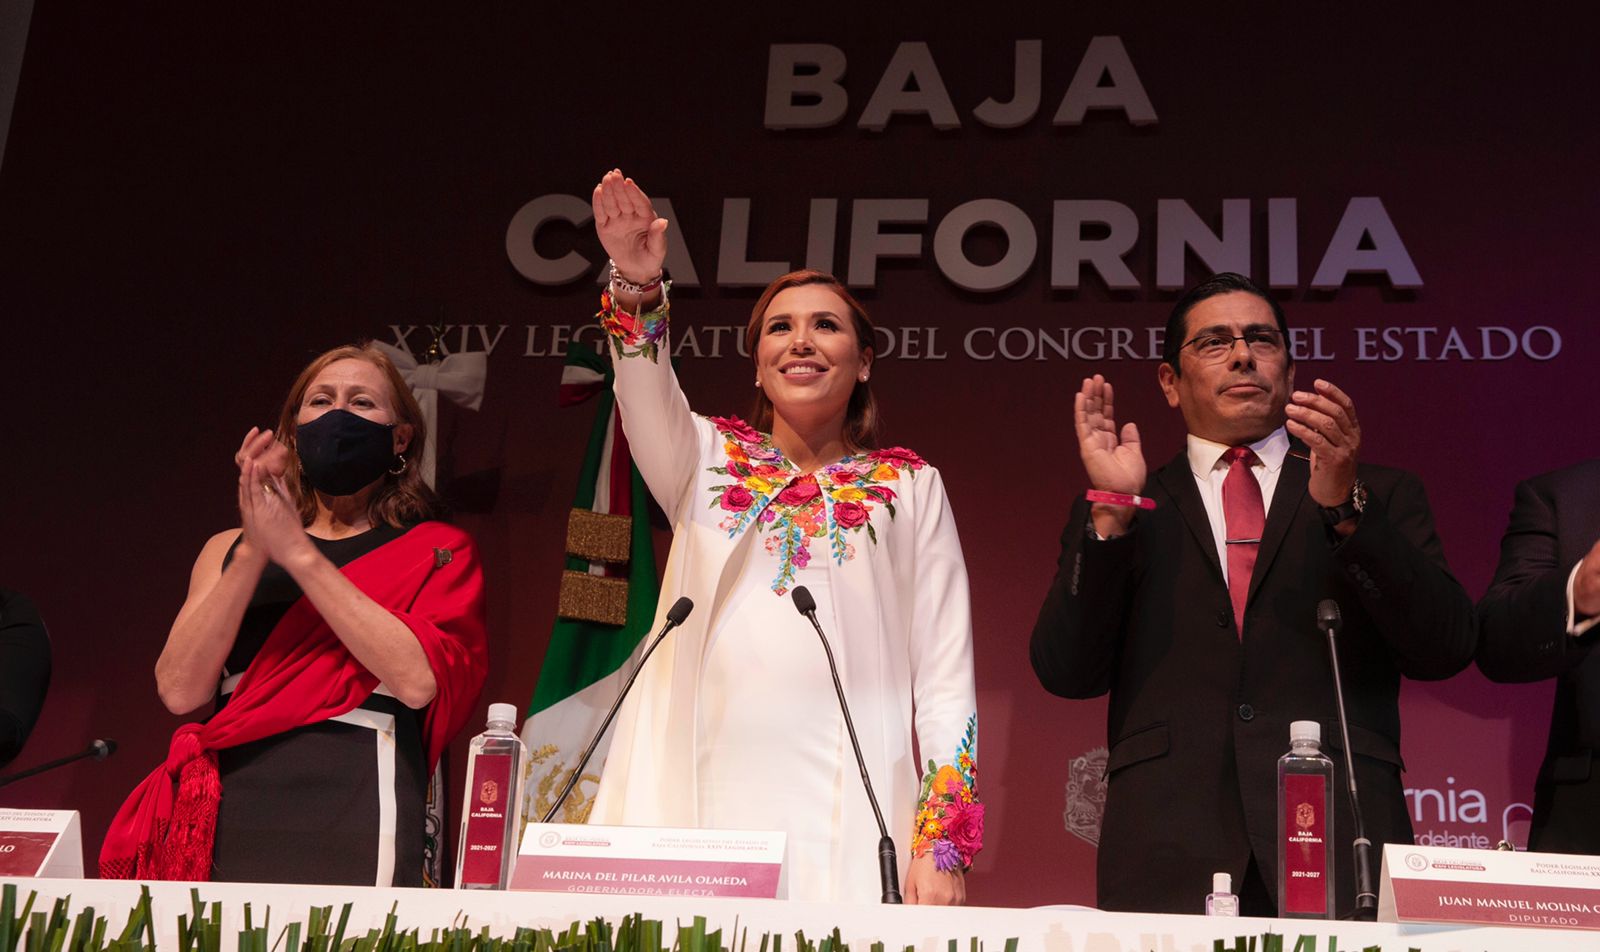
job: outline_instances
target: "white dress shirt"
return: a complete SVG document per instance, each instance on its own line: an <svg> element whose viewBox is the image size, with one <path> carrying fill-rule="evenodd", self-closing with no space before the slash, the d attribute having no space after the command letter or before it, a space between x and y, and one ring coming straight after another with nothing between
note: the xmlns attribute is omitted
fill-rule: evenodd
<svg viewBox="0 0 1600 952"><path fill-rule="evenodd" d="M1230 467L1223 455L1232 447L1189 434L1187 438L1187 453L1191 470L1210 523L1225 583L1227 579L1228 561L1226 550L1226 533L1223 500L1223 484ZM1258 462L1250 468L1261 487L1264 514L1270 512L1274 491L1289 448L1289 442L1285 429L1280 426L1263 439L1247 445L1256 453Z"/></svg>

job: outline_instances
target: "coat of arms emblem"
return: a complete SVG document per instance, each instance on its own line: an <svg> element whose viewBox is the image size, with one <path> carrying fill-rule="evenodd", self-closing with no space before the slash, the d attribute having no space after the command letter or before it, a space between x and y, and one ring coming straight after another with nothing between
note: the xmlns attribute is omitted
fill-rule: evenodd
<svg viewBox="0 0 1600 952"><path fill-rule="evenodd" d="M499 794L499 784L493 780L485 780L480 787L480 794L479 798L481 804L487 806L495 804L498 800Z"/></svg>
<svg viewBox="0 0 1600 952"><path fill-rule="evenodd" d="M1295 825L1302 830L1310 830L1316 822L1315 810L1312 804L1304 802L1297 804L1295 811Z"/></svg>
<svg viewBox="0 0 1600 952"><path fill-rule="evenodd" d="M1066 806L1063 814L1064 826L1069 833L1093 845L1098 846L1105 803L1107 786L1104 777L1108 754L1107 747L1096 747L1073 759L1069 765L1069 777L1066 786Z"/></svg>

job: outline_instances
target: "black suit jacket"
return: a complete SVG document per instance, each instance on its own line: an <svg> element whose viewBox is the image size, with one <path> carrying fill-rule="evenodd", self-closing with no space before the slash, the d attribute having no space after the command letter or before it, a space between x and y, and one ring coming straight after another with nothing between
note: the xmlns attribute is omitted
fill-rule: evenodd
<svg viewBox="0 0 1600 952"><path fill-rule="evenodd" d="M51 656L49 638L39 614L29 599L15 592L0 590L0 768L10 762L21 750L43 705L51 674Z"/></svg>
<svg viewBox="0 0 1600 952"><path fill-rule="evenodd" d="M1226 871L1241 883L1252 855L1271 891L1276 877L1276 761L1288 748L1292 720L1320 720L1325 749L1337 764L1335 829L1336 893L1341 912L1353 903L1352 832L1326 637L1315 626L1318 601L1336 598L1345 618L1339 646L1357 774L1368 835L1375 844L1412 841L1402 789L1398 697L1400 676L1434 680L1456 674L1472 660L1475 635L1470 600L1447 568L1422 486L1414 476L1388 467L1360 466L1370 499L1354 534L1336 544L1308 491L1309 462L1292 454L1284 461L1268 516L1239 637L1210 525L1185 453L1154 473L1144 492L1158 507L1138 514L1129 535L1102 542L1087 535L1088 504L1079 500L1063 532L1060 562L1031 639L1032 664L1044 687L1063 697L1086 698L1108 693L1108 793L1098 852L1098 901L1103 909L1191 913L1200 908L1213 872Z"/></svg>
<svg viewBox="0 0 1600 952"><path fill-rule="evenodd" d="M1509 525L1502 539L1500 559L1493 582L1479 605L1481 639L1478 651L1478 666L1491 679L1510 683L1558 678L1548 746L1535 788L1535 808L1528 848L1546 851L1600 853L1600 772L1592 764L1600 743L1600 625L1575 638L1567 634L1567 582L1571 572L1600 537L1600 463L1599 459L1524 481L1517 488Z"/></svg>

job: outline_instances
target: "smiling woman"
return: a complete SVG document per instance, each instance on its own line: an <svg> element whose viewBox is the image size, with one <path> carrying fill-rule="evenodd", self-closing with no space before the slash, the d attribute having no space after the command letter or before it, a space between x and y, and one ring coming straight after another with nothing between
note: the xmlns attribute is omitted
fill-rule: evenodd
<svg viewBox="0 0 1600 952"><path fill-rule="evenodd" d="M808 589L837 656L874 791L882 796L909 902L960 903L965 897L964 876L982 842L983 806L977 799L976 716L967 579L958 537L938 472L909 449L877 448L875 408L871 393L873 327L860 303L834 277L815 271L793 272L771 284L755 305L746 334L757 396L751 421L692 414L668 361L659 359L669 333L668 285L662 273L667 225L633 181L612 170L593 191L596 228L613 264L600 315L615 354L615 389L625 431L641 473L675 528L660 606L689 596L698 608L644 672L621 711L590 821L616 824L782 830L788 835L784 870L790 899L875 901L880 895L876 823L859 788L827 661L805 621L784 596L801 585ZM913 758L913 736L927 763L924 771Z"/></svg>
<svg viewBox="0 0 1600 952"><path fill-rule="evenodd" d="M771 284L756 303L746 333L746 351L754 355L758 391L750 422L759 430L770 431L782 442L816 417L815 427L828 434L837 429L846 449L857 453L875 446L877 434L877 406L868 385L873 357L874 328L862 305L832 275L804 269L781 277ZM843 421L834 420L843 390Z"/></svg>

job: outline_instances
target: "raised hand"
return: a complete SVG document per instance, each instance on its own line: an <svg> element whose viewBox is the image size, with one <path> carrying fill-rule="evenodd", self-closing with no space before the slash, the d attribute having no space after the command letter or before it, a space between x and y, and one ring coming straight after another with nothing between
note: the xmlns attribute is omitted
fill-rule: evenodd
<svg viewBox="0 0 1600 952"><path fill-rule="evenodd" d="M1349 501L1356 478L1361 431L1353 403L1349 396L1330 382L1319 379L1314 382L1314 392L1295 391L1287 408L1287 429L1290 434L1304 442L1310 450L1311 470L1307 492L1323 507L1336 507Z"/></svg>
<svg viewBox="0 0 1600 952"><path fill-rule="evenodd" d="M661 274L666 251L667 219L658 217L648 197L631 178L627 178L616 168L605 174L594 190L592 200L597 233L604 248L622 277L636 284L647 284Z"/></svg>
<svg viewBox="0 0 1600 952"><path fill-rule="evenodd" d="M1137 425L1129 422L1118 431L1114 416L1114 387L1098 373L1093 378L1085 378L1074 400L1074 417L1080 452L1092 488L1104 491L1131 494L1138 494L1144 486L1147 471Z"/></svg>
<svg viewBox="0 0 1600 952"><path fill-rule="evenodd" d="M1081 455L1092 488L1103 491L1138 495L1144 487L1147 471L1137 425L1131 422L1124 424L1119 431L1115 422L1113 386L1097 373L1093 378L1085 378L1074 400L1074 417ZM1127 532L1135 511L1132 507L1096 503L1091 510L1095 530L1107 538Z"/></svg>

